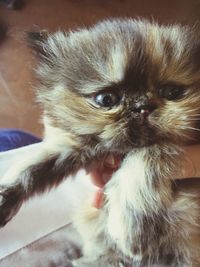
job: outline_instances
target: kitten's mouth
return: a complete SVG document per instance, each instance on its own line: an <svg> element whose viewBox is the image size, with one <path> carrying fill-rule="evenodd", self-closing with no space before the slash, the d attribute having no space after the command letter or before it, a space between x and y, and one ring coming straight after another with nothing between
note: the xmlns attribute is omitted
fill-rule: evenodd
<svg viewBox="0 0 200 267"><path fill-rule="evenodd" d="M114 172L119 168L123 158L123 156L111 154L110 154L103 159L95 162L92 166L88 171L91 177L92 182L96 187L96 191L93 196L92 201L92 206L96 208L101 208L103 204L104 194L104 189L105 185L109 182Z"/></svg>
<svg viewBox="0 0 200 267"><path fill-rule="evenodd" d="M89 172L91 175L93 184L100 188L103 188L105 185L110 179L112 175L119 167L122 160L122 156L111 154L105 157L105 158L94 163L94 164L89 171Z"/></svg>

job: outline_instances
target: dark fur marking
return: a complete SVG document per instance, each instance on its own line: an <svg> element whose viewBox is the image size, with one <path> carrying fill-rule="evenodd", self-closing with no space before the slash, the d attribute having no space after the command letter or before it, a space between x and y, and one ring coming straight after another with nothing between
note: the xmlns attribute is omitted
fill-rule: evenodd
<svg viewBox="0 0 200 267"><path fill-rule="evenodd" d="M72 174L77 171L80 167L81 163L78 159L76 154L71 156L62 158L62 155L58 155L51 158L46 161L31 167L27 170L21 174L21 178L20 178L22 182L25 186L24 190L26 193L28 197L30 197L35 194L39 194L51 189L57 186L62 182L64 178L70 174Z"/></svg>
<svg viewBox="0 0 200 267"><path fill-rule="evenodd" d="M47 61L47 54L45 50L45 43L47 40L48 36L48 32L45 30L43 30L39 32L27 32L26 36L27 42L30 48L34 51L35 51L37 56L41 59L46 59Z"/></svg>
<svg viewBox="0 0 200 267"><path fill-rule="evenodd" d="M1 198L0 217L0 227L3 227L8 221L12 219L13 216L17 213L21 206L23 201L25 200L25 193L22 185L18 182L17 184L13 184L12 186L8 187L0 186L0 196L2 199Z"/></svg>

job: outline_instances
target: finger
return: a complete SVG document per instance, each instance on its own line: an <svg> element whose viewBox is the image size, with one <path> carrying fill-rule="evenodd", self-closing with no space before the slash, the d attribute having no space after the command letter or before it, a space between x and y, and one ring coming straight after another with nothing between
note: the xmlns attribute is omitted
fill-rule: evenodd
<svg viewBox="0 0 200 267"><path fill-rule="evenodd" d="M189 146L184 148L185 152L184 157L182 163L182 171L178 174L176 175L176 179L195 178L200 178L200 145L192 145L194 146Z"/></svg>

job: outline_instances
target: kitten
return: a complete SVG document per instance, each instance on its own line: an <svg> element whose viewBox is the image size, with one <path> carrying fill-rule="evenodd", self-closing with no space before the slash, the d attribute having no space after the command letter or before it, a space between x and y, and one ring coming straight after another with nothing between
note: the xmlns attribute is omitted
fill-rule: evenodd
<svg viewBox="0 0 200 267"><path fill-rule="evenodd" d="M37 72L40 83L37 97L44 109L43 117L45 129L44 140L33 154L11 168L1 180L0 224L3 226L18 210L23 202L35 194L41 193L61 183L65 176L75 173L82 167L89 168L95 162L103 162L108 155L122 158L119 168L105 186L105 198L103 207L98 210L87 204L80 212L75 221L84 241L84 257L74 262L74 266L115 266L165 266L188 267L200 265L199 252L199 190L187 191L187 186L174 184L172 177L181 169L182 145L198 142L200 105L200 35L198 29L178 25L170 26L162 26L143 20L119 19L100 23L91 28L67 33L60 32L50 35L45 32L30 34L31 45L41 60Z"/></svg>

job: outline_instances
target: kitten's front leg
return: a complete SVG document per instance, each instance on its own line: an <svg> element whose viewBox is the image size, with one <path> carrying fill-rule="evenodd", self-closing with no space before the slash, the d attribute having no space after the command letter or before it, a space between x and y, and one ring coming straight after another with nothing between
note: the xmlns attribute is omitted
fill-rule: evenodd
<svg viewBox="0 0 200 267"><path fill-rule="evenodd" d="M26 154L18 161L9 168L0 180L0 227L2 227L17 213L23 202L36 194L44 193L45 191L57 186L64 178L66 176L72 173L77 168L77 164L75 160L76 156L77 156L70 147L67 147L65 143L62 146L58 145L53 145L46 142L41 142L34 151L32 151L28 154ZM1 153L0 158L1 160Z"/></svg>
<svg viewBox="0 0 200 267"><path fill-rule="evenodd" d="M151 147L137 150L130 152L124 160L121 167L113 176L106 189L108 214L107 219L107 231L112 240L116 242L117 246L125 255L142 260L143 255L150 248L157 248L158 244L157 237L154 233L155 229L163 229L163 225L158 223L159 219L171 204L173 201L171 189L171 181L174 168L173 163L179 164L177 158L179 154L177 149L173 147L160 148L156 145ZM164 214L162 222L164 225L165 219ZM150 251L149 256L156 251ZM147 244L151 239L151 245ZM145 235L146 231L149 234Z"/></svg>

